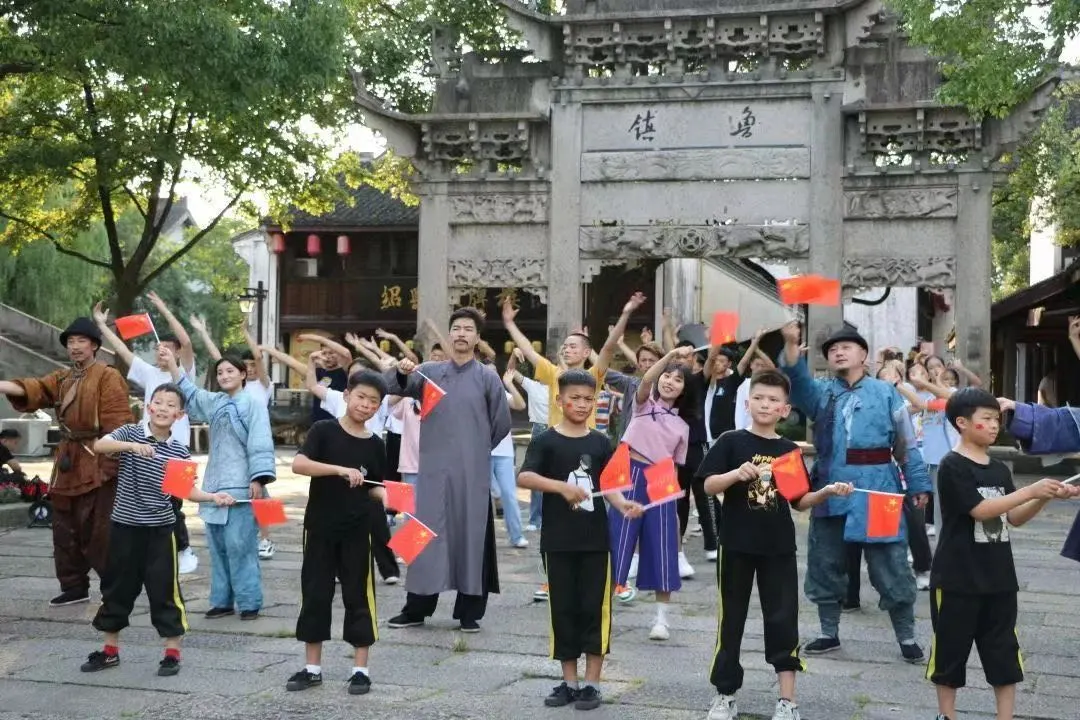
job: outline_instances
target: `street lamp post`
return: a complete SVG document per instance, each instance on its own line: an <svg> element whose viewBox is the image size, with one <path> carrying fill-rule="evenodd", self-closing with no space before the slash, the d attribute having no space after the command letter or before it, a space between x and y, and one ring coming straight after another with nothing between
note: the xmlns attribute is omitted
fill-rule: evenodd
<svg viewBox="0 0 1080 720"><path fill-rule="evenodd" d="M268 291L266 290L262 281L258 281L256 287L252 288L246 288L243 294L239 295L237 299L241 312L248 317L254 308L257 315L256 320L256 341L260 346L263 342L263 304L268 295Z"/></svg>

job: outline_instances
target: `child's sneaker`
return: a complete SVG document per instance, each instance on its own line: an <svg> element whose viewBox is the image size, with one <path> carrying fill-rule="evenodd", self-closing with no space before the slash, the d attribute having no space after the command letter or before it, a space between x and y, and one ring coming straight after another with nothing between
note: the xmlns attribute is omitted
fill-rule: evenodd
<svg viewBox="0 0 1080 720"><path fill-rule="evenodd" d="M558 686L545 698L544 703L546 707L563 707L572 703L577 699L578 689L570 688L565 681Z"/></svg>
<svg viewBox="0 0 1080 720"><path fill-rule="evenodd" d="M820 637L807 644L804 648L804 652L808 655L818 655L834 651L840 649L841 645L839 638Z"/></svg>
<svg viewBox="0 0 1080 720"><path fill-rule="evenodd" d="M533 596L534 602L544 602L548 601L549 597L548 583L544 583L538 590L534 591Z"/></svg>
<svg viewBox="0 0 1080 720"><path fill-rule="evenodd" d="M915 573L917 591L927 591L930 587L930 572Z"/></svg>
<svg viewBox="0 0 1080 720"><path fill-rule="evenodd" d="M649 639L656 641L667 641L670 637L670 633L667 624L658 620L652 627L649 634Z"/></svg>
<svg viewBox="0 0 1080 720"><path fill-rule="evenodd" d="M80 670L83 672L95 672L110 668L115 667L119 664L120 659L118 654L111 655L101 651L95 651L90 654L86 662L82 664Z"/></svg>
<svg viewBox="0 0 1080 720"><path fill-rule="evenodd" d="M800 716L797 705L796 705L785 699L778 699L776 707L772 720L800 720Z"/></svg>
<svg viewBox="0 0 1080 720"><path fill-rule="evenodd" d="M907 662L914 664L921 663L924 659L924 653L921 647L916 643L901 643L900 647L903 659Z"/></svg>
<svg viewBox="0 0 1080 720"><path fill-rule="evenodd" d="M274 556L276 548L273 542L268 538L262 538L259 543L258 548L258 555L260 559L265 560L271 559Z"/></svg>
<svg viewBox="0 0 1080 720"><path fill-rule="evenodd" d="M322 673L311 673L306 668L291 676L287 682L286 687L286 691L302 691L314 687L321 686L322 682Z"/></svg>
<svg viewBox="0 0 1080 720"><path fill-rule="evenodd" d="M681 579L688 579L694 577L695 573L695 570L688 560L684 552L678 552L678 570Z"/></svg>
<svg viewBox="0 0 1080 720"><path fill-rule="evenodd" d="M600 706L602 699L600 692L594 687L587 685L577 691L576 699L574 705L575 710L583 711L595 709Z"/></svg>
<svg viewBox="0 0 1080 720"><path fill-rule="evenodd" d="M738 716L738 711L734 696L730 695L719 694L714 700L707 716L707 720L735 720Z"/></svg>
<svg viewBox="0 0 1080 720"><path fill-rule="evenodd" d="M935 719L936 720L950 720L952 719L943 714L938 714Z"/></svg>
<svg viewBox="0 0 1080 720"><path fill-rule="evenodd" d="M366 694L370 691L371 685L371 680L367 675L360 671L356 671L350 678L348 682L348 694L353 695L361 695Z"/></svg>
<svg viewBox="0 0 1080 720"><path fill-rule="evenodd" d="M623 603L630 603L637 597L637 589L631 585L629 586L617 586L615 590L615 596L618 602Z"/></svg>
<svg viewBox="0 0 1080 720"><path fill-rule="evenodd" d="M160 661L157 675L163 677L174 676L178 674L180 670L180 663L179 659L171 655L167 655Z"/></svg>

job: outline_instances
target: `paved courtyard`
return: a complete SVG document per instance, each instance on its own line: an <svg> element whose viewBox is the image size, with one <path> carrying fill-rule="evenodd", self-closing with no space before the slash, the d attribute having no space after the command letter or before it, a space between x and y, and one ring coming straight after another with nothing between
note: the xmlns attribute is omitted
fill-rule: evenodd
<svg viewBox="0 0 1080 720"><path fill-rule="evenodd" d="M537 548L511 549L500 520L498 529L501 594L492 597L481 634L461 636L450 618L450 602L443 602L433 622L420 629L390 630L383 624L402 604L404 589L380 584L377 592L382 635L372 654L373 691L367 697L348 697L343 684L352 664L348 646L336 640L324 651L324 687L301 693L286 693L283 682L303 664L303 647L292 638L299 597L300 529L307 483L288 474L288 457L282 452L274 495L287 501L290 523L274 529L277 557L262 564L266 604L259 620L242 623L237 617L207 622L208 569L202 525L194 516L189 522L200 565L197 573L181 577L192 627L184 645L182 673L164 679L154 675L162 646L150 624L145 598L141 598L129 629L122 634L122 666L99 674L81 674L79 665L101 640L90 624L97 603L51 610L46 602L56 591L48 529L14 529L0 532L0 720L19 718L289 718L525 718L571 714L575 710L542 708L542 696L559 681L558 665L547 658L548 606L531 600L539 581ZM616 608L613 650L604 673L605 704L588 717L678 720L703 717L713 694L706 678L716 626L714 566L704 560L699 536L688 539L689 556L699 573L675 596L671 641L657 644L646 639L652 609L648 598ZM1013 537L1021 585L1019 633L1029 676L1019 696L1018 718L1077 720L1080 704L1080 566L1057 555L1077 505L1056 504ZM901 663L885 614L876 609L876 595L864 577L863 611L843 616L841 653L809 660L809 672L799 679L799 703L805 720L921 720L935 717L934 689L922 678L923 667ZM776 694L774 676L764 662L760 612L753 608L744 646L746 685L738 700L744 718L770 717ZM968 675L972 690L960 695L961 718L992 718L992 698L973 656ZM917 610L919 640L926 645L930 635L927 593L921 593ZM804 602L801 615L803 638L812 638L817 624L813 606ZM335 634L340 630L341 607L335 613ZM796 519L804 540L806 517Z"/></svg>

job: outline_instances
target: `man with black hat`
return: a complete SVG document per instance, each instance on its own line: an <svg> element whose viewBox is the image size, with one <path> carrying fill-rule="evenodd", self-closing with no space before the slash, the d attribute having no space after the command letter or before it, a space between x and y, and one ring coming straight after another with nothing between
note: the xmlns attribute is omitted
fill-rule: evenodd
<svg viewBox="0 0 1080 720"><path fill-rule="evenodd" d="M846 327L825 340L821 348L833 377L814 380L801 353L799 324L791 322L782 329L785 347L777 365L791 379L791 402L812 421L816 454L811 481L813 491L833 482L852 483L859 492L843 498L833 497L812 510L808 540L808 563L804 587L805 595L818 606L821 636L805 646L806 654L819 654L839 649L839 622L847 581L845 542L863 543L871 582L880 595L880 607L889 613L903 659L913 663L923 660L923 651L915 641L914 604L917 594L914 575L907 562L904 524L895 537L873 537L866 532L870 493L908 494L918 508L924 506L932 489L927 471L916 444L910 416L898 391L892 385L866 375L867 341L852 328Z"/></svg>
<svg viewBox="0 0 1080 720"><path fill-rule="evenodd" d="M17 412L31 412L41 409L54 409L62 437L56 453L49 493L53 504L54 564L62 592L50 601L50 606L60 606L89 601L89 571L92 567L100 578L105 569L111 514L115 495L116 459L94 453L92 447L96 440L132 420L128 397L128 386L122 375L114 368L96 361L96 353L101 344L101 335L91 318L79 317L60 336L60 343L66 347L72 366L55 371L43 377L0 382L0 394L6 395Z"/></svg>

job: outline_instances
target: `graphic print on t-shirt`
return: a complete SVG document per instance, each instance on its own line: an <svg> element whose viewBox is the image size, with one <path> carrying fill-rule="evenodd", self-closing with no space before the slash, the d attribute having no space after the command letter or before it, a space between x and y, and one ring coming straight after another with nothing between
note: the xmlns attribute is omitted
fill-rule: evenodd
<svg viewBox="0 0 1080 720"><path fill-rule="evenodd" d="M1006 514L998 517L983 521L977 521L973 523L973 534L975 543L1006 543L1010 542L1009 530L1006 521ZM995 499L1006 496L1004 488L996 487L978 487L978 492L985 499Z"/></svg>
<svg viewBox="0 0 1080 720"><path fill-rule="evenodd" d="M775 510L777 506L777 491L772 479L771 463L776 459L770 456L755 453L750 462L758 467L759 477L747 483L747 499L749 507L754 510L762 509Z"/></svg>

